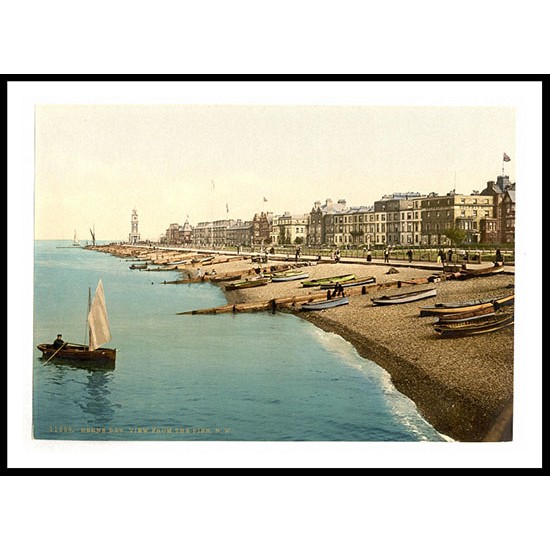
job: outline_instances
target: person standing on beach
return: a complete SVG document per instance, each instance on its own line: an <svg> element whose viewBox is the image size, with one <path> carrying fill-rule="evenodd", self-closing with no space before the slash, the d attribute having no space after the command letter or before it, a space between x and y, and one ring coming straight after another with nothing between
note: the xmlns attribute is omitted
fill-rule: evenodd
<svg viewBox="0 0 550 550"><path fill-rule="evenodd" d="M503 257L501 252L500 249L497 249L495 255L495 265L502 265L503 263Z"/></svg>
<svg viewBox="0 0 550 550"><path fill-rule="evenodd" d="M447 260L449 264L451 263L452 259L452 249L449 249L447 253Z"/></svg>
<svg viewBox="0 0 550 550"><path fill-rule="evenodd" d="M407 255L409 263L413 262L412 261L413 253L411 249L410 248L407 252Z"/></svg>
<svg viewBox="0 0 550 550"><path fill-rule="evenodd" d="M389 263L389 248L386 247L384 251L384 259L385 263Z"/></svg>

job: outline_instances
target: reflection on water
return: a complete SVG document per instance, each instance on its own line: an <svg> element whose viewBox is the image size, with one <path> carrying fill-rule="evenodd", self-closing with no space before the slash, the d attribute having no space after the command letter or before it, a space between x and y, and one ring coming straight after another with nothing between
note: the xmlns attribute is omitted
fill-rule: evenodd
<svg viewBox="0 0 550 550"><path fill-rule="evenodd" d="M113 372L109 371L95 370L89 370L87 377L87 382L85 387L84 400L79 405L83 412L90 415L95 422L108 423L112 421L114 414L114 408L109 398L111 393L109 386L113 376Z"/></svg>

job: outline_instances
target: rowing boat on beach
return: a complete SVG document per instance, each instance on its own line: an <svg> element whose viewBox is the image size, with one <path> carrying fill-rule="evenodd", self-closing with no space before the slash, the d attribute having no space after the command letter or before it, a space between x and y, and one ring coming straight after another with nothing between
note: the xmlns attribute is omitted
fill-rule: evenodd
<svg viewBox="0 0 550 550"><path fill-rule="evenodd" d="M316 301L309 302L302 304L301 309L307 311L318 310L322 310L348 304L350 299L347 297L339 297L337 298L328 300Z"/></svg>
<svg viewBox="0 0 550 550"><path fill-rule="evenodd" d="M302 283L302 286L306 287L310 287L326 285L330 285L331 289L336 282L343 283L355 279L355 274L348 274L344 275L314 279L309 280Z"/></svg>
<svg viewBox="0 0 550 550"><path fill-rule="evenodd" d="M310 274L303 272L296 272L294 273L272 276L271 279L272 282L284 282L304 279L308 278Z"/></svg>
<svg viewBox="0 0 550 550"><path fill-rule="evenodd" d="M407 303L424 299L436 296L437 292L436 288L420 290L388 296L383 296L371 299L374 305L389 305Z"/></svg>
<svg viewBox="0 0 550 550"><path fill-rule="evenodd" d="M260 278L258 279L246 280L228 284L224 287L226 291L237 290L256 287L265 285L269 282L269 278Z"/></svg>
<svg viewBox="0 0 550 550"><path fill-rule="evenodd" d="M430 306L420 308L420 316L441 315L451 314L466 313L472 314L490 308L497 310L505 306L509 306L514 304L514 294L503 297L479 300L475 300L453 303L441 303Z"/></svg>
<svg viewBox="0 0 550 550"><path fill-rule="evenodd" d="M463 268L460 270L460 274L461 278L470 278L482 276L488 276L498 274L504 272L504 268L501 264L489 267L477 269L471 269Z"/></svg>
<svg viewBox="0 0 550 550"><path fill-rule="evenodd" d="M486 310L482 310L471 313L463 313L443 315L436 318L434 325L438 326L447 325L466 322L479 321L490 318L495 316L495 312L493 307L491 304Z"/></svg>
<svg viewBox="0 0 550 550"><path fill-rule="evenodd" d="M442 337L458 337L482 334L488 333L512 326L514 323L514 317L513 313L500 313L488 318L484 318L476 320L470 320L448 325L434 325L434 330Z"/></svg>
<svg viewBox="0 0 550 550"><path fill-rule="evenodd" d="M241 279L241 274L236 274L238 275L224 275L209 277L209 279L208 280L215 283L220 282L226 282L233 281Z"/></svg>
<svg viewBox="0 0 550 550"><path fill-rule="evenodd" d="M350 280L341 284L342 288L347 288L356 286L360 286L374 284L376 283L376 278L373 276L365 278ZM319 289L323 290L332 289L334 286L334 284L330 284L322 283Z"/></svg>

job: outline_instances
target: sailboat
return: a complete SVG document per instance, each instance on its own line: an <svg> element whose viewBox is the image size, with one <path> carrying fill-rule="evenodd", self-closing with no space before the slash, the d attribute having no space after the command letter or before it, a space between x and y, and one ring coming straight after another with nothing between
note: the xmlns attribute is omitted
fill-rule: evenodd
<svg viewBox="0 0 550 550"><path fill-rule="evenodd" d="M116 357L116 349L105 348L99 347L111 340L111 336L102 282L100 278L93 300L90 304L90 288L87 321L89 344L64 343L61 347L56 348L51 344L40 344L36 347L42 352L44 359L50 360L56 358L78 362L83 366L100 366L104 368L114 368Z"/></svg>
<svg viewBox="0 0 550 550"><path fill-rule="evenodd" d="M58 246L55 248L81 248L81 245L78 239L77 238L77 234L75 229L74 231L74 235L72 244L69 246Z"/></svg>
<svg viewBox="0 0 550 550"><path fill-rule="evenodd" d="M78 242L77 236L76 229L74 232L73 242L72 246L75 247L79 247L81 246L79 240Z"/></svg>

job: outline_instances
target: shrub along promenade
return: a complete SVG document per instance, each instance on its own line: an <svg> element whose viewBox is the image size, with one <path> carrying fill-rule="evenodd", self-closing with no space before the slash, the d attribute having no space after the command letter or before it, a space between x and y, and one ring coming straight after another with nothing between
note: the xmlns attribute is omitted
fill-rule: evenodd
<svg viewBox="0 0 550 550"><path fill-rule="evenodd" d="M421 414L440 432L458 441L503 441L512 439L512 415L514 348L514 334L513 327L486 334L459 338L443 339L433 329L434 317L419 317L420 307L440 302L455 302L497 298L514 293L514 268L509 266L502 274L466 279L446 279L441 267L434 262L378 261L344 258L338 263L316 262L301 256L298 266L309 274L310 279L353 273L359 278L374 276L377 284L345 289L350 301L348 305L320 311L300 311L302 301L327 295L318 288L303 287L300 281L291 281L226 292L229 308L247 310L246 305L279 302L282 307L272 309L294 313L324 330L338 334L353 345L360 355L375 362L389 373L396 388L414 401ZM270 271L295 265L293 257L291 263L277 257L258 264L252 262L250 257L231 257L218 253L203 266L196 260L201 257L197 252L147 250L120 245L94 248L120 256L131 256L163 265L185 255L195 258L195 263L176 266L182 271L182 279L208 280L214 269L216 277L238 273L244 278L253 276L258 271ZM391 306L374 306L371 298L425 288L437 288L437 298ZM435 273L442 275L439 280L428 282L427 278ZM467 265L474 270L491 264ZM201 279L195 276L201 267Z"/></svg>

